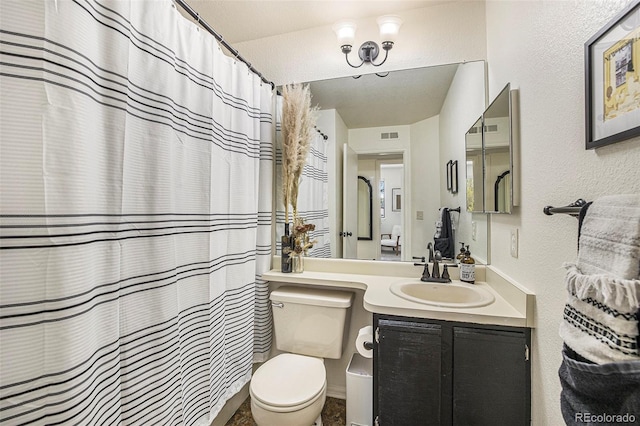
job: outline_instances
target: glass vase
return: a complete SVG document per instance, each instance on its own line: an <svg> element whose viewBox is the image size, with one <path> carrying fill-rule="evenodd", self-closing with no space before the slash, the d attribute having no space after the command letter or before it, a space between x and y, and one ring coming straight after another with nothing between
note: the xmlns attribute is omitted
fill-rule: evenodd
<svg viewBox="0 0 640 426"><path fill-rule="evenodd" d="M289 224L285 223L284 235L281 238L281 272L286 273L292 273L292 260L290 255L290 251L292 246L292 241L293 239L289 233Z"/></svg>
<svg viewBox="0 0 640 426"><path fill-rule="evenodd" d="M291 255L290 258L291 258L292 270L293 273L302 273L304 270L304 256L301 254L297 254L295 255Z"/></svg>

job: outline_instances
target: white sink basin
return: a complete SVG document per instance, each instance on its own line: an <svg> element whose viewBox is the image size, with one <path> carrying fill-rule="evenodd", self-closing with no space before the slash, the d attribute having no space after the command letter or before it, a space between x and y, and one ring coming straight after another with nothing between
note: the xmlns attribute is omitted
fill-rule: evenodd
<svg viewBox="0 0 640 426"><path fill-rule="evenodd" d="M436 306L444 307L461 308L479 307L491 304L495 299L493 295L485 289L469 284L445 283L446 284L425 282L415 279L396 281L389 287L393 294L410 301Z"/></svg>

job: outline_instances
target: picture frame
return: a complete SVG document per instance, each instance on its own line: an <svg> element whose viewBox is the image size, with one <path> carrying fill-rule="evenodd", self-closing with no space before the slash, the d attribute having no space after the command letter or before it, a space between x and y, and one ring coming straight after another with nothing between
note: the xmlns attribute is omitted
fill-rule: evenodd
<svg viewBox="0 0 640 426"><path fill-rule="evenodd" d="M401 189L399 188L392 188L392 211L397 212L401 211L402 204L401 201Z"/></svg>
<svg viewBox="0 0 640 426"><path fill-rule="evenodd" d="M640 0L636 0L630 4L585 43L585 105L586 149L593 149L633 138L640 135Z"/></svg>
<svg viewBox="0 0 640 426"><path fill-rule="evenodd" d="M451 192L452 188L452 169L451 164L452 166L452 160L449 160L446 164L446 174L447 186L447 190Z"/></svg>

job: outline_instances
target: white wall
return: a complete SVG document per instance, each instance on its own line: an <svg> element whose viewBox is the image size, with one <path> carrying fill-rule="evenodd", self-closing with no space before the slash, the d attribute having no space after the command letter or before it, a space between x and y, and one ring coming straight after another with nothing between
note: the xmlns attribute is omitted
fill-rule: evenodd
<svg viewBox="0 0 640 426"><path fill-rule="evenodd" d="M439 147L439 115L411 125L411 154L410 159L413 171L411 175L411 207L412 257L428 256L426 246L428 242L432 242L435 231L435 222L438 218L438 210L440 206L440 193L443 183L446 189L446 180L441 180L439 171L441 167ZM423 220L417 219L417 211L423 211Z"/></svg>
<svg viewBox="0 0 640 426"><path fill-rule="evenodd" d="M482 233L486 233L486 217L476 218L466 211L466 198L465 135L468 130L478 119L486 107L485 62L471 62L459 66L448 93L440 115L440 178L442 182L440 196L440 205L452 208L461 207L460 215L453 214L452 219L457 220L455 234L456 248L453 252L458 253L458 242L464 242L469 246L474 258L485 263L488 258L487 251L486 238L480 239L478 234L473 241L471 226L472 220L479 222L476 227ZM458 160L458 194L453 194L446 190L446 169L444 165L450 160ZM481 240L483 244L476 243Z"/></svg>
<svg viewBox="0 0 640 426"><path fill-rule="evenodd" d="M590 151L584 150L584 43L624 7L627 1L489 1L486 10L490 98L494 98L507 82L519 89L521 138L521 206L511 215L493 215L491 219L491 264L536 293L536 327L533 334L532 355L532 408L534 425L554 425L562 423L559 405L560 385L556 374L561 361L561 341L558 334L565 298L563 262L575 260L578 225L576 219L565 215L545 216L541 209L546 205L562 206L581 198L589 200L608 194L640 192L640 139L635 139ZM509 230L517 227L520 235L519 258L511 258L509 251Z"/></svg>
<svg viewBox="0 0 640 426"><path fill-rule="evenodd" d="M380 232L386 234L391 234L394 225L402 225L402 210L404 207L402 204L405 198L404 194L403 175L403 168L402 164L386 164L380 167L380 179L384 179L385 183L385 217L381 219ZM393 201L392 197L393 189L399 189L402 195L401 200L401 211L393 211ZM404 236L402 236L402 241L404 240Z"/></svg>

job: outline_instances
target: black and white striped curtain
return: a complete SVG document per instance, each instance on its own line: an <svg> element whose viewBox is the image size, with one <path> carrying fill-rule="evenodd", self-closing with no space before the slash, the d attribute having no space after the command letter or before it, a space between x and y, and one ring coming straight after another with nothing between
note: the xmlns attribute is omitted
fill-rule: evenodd
<svg viewBox="0 0 640 426"><path fill-rule="evenodd" d="M267 284L258 277L270 267L273 153L272 142L272 91L244 66L223 54L213 37L182 17L170 1L46 0L1 0L0 11L0 425L36 424L125 425L208 424L228 399L250 380L253 362L266 359L272 338Z"/></svg>
<svg viewBox="0 0 640 426"><path fill-rule="evenodd" d="M319 132L315 132L301 177L297 201L298 215L303 218L305 223L311 223L315 225L315 230L308 233L310 240L317 241L308 252L309 257L331 258L328 199L327 141ZM282 98L277 97L276 122L277 130L276 135L276 188L282 188L282 134L280 130L282 107ZM284 209L284 197L281 190L276 195L278 209L276 210L277 222L276 235L281 236L284 231L285 214ZM279 237L276 241L278 253L280 253L281 245ZM289 211L289 222L293 223L290 206Z"/></svg>

